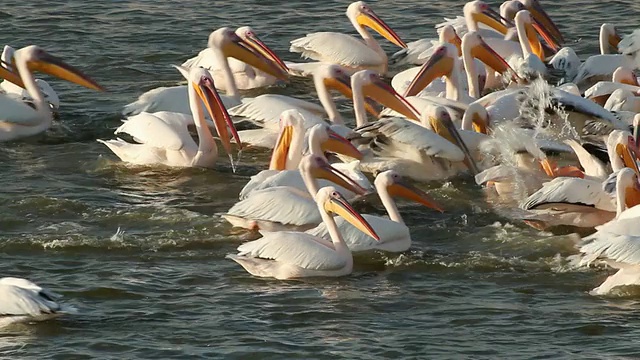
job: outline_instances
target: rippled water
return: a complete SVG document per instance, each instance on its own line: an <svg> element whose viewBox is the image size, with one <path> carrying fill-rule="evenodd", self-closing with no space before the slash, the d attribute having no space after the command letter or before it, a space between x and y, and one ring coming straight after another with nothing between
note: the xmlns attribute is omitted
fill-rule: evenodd
<svg viewBox="0 0 640 360"><path fill-rule="evenodd" d="M358 255L354 274L346 278L279 281L252 278L234 263L223 258L248 236L232 229L217 214L229 208L247 179L266 165L266 153L245 153L238 173L234 174L224 160L215 171L195 169L134 168L123 165L95 138L109 138L120 120L119 109L148 89L181 81L180 75L168 65L180 63L203 48L212 28L250 24L286 60L297 60L297 55L287 53L288 40L316 30L352 31L344 15L347 2L287 1L79 1L4 1L0 14L3 26L0 41L18 47L36 43L80 67L110 90L102 95L59 81L51 80L62 100L61 119L47 134L24 142L0 144L0 276L24 276L63 294L82 314L49 322L9 328L0 332L0 358L115 358L347 358L356 359L421 358L623 358L637 354L636 342L640 333L640 311L633 297L597 298L587 293L608 275L604 270L571 268L566 257L575 253L572 236L551 236L499 216L486 205L482 191L468 179L424 185L448 210L439 214L405 203L401 209L415 241L411 251L401 255ZM584 57L597 51L597 34L601 21L613 22L625 33L638 26L640 4L636 1L574 1L544 3L578 53ZM424 2L401 0L372 3L377 12L407 41L434 34L433 26L443 17L460 14L463 1ZM311 82L296 79L289 86L270 90L310 98ZM340 109L351 118L347 102ZM120 227L125 235L113 236Z"/></svg>

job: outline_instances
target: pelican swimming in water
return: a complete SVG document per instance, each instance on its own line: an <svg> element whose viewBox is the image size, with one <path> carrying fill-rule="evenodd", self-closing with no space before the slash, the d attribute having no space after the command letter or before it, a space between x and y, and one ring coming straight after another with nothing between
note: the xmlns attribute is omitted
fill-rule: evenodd
<svg viewBox="0 0 640 360"><path fill-rule="evenodd" d="M370 69L384 75L387 71L388 61L387 55L377 42L365 28L366 27L374 30L394 44L402 48L408 47L403 40L380 18L375 13L367 4L362 1L352 2L348 7L346 14L352 24L361 37L362 41L353 36L341 33L331 32L321 32L308 34L304 37L296 39L291 41L290 51L300 53L303 57L326 63L338 64L355 70Z"/></svg>
<svg viewBox="0 0 640 360"><path fill-rule="evenodd" d="M34 108L27 105L21 100L5 94L0 94L0 141L9 141L39 134L47 130L51 125L53 118L51 108L45 100L43 95L34 78L33 71L40 71L97 91L105 91L102 87L75 68L67 64L58 58L51 55L39 47L32 45L15 51L15 67L20 76L19 83L23 84L33 101ZM16 82L15 77L11 76L9 71L3 68L2 76L6 79L10 77L15 79L9 81Z"/></svg>
<svg viewBox="0 0 640 360"><path fill-rule="evenodd" d="M237 88L241 90L246 90L269 86L277 83L281 79L254 67L240 60L230 57L228 59L229 67L233 75ZM200 66L209 70L216 84L216 88L221 91L231 91L226 87L227 83L225 79L225 68L220 59L212 48L207 47L196 56L185 61L182 66L187 68ZM253 43L255 49L269 49L259 38L251 27L244 26L239 28L234 32L247 43ZM274 61L281 61L277 56ZM281 63L282 68L286 68L285 64Z"/></svg>
<svg viewBox="0 0 640 360"><path fill-rule="evenodd" d="M606 295L618 286L640 285L640 236L640 206L636 205L629 208L626 203L627 192L640 192L640 185L636 174L630 169L624 168L618 176L616 185L617 191L616 195L617 199L616 218L596 228L597 232L583 239L580 250L583 256L580 265L588 265L596 261L605 263L611 267L618 270L615 274L610 276L600 285L591 291L591 295Z"/></svg>
<svg viewBox="0 0 640 360"><path fill-rule="evenodd" d="M222 217L234 226L252 230L278 231L295 229L303 231L316 226L321 222L322 218L313 199L319 190L318 178L328 180L360 195L366 195L367 191L347 176L330 165L324 157L310 154L304 157L298 166L306 187L306 192L293 187L283 186L274 187L252 192L250 196L232 206Z"/></svg>
<svg viewBox="0 0 640 360"><path fill-rule="evenodd" d="M247 41L239 37L233 30L224 27L211 32L208 41L208 46L219 60L221 65L226 92L226 96L220 96L226 108L238 105L242 102L240 94L228 62L227 57L233 57L249 65L283 80L288 79L287 70L283 67L282 62L273 51L262 44ZM135 101L125 106L122 113L126 116L135 115L144 111L153 113L163 111L191 114L188 98L188 86L182 84L181 86L163 87L151 90L143 94Z"/></svg>
<svg viewBox="0 0 640 360"><path fill-rule="evenodd" d="M405 182L400 175L392 170L388 170L377 175L375 181L376 190L389 216L388 218L374 215L364 214L363 218L369 223L380 239L375 239L359 230L341 218L336 218L335 222L347 245L352 252L379 250L391 252L403 252L409 249L412 242L409 229L405 224L392 197L393 196L400 196L441 212L443 211L433 200L433 199L421 190ZM306 233L329 240L331 235L326 223L322 223Z"/></svg>
<svg viewBox="0 0 640 360"><path fill-rule="evenodd" d="M154 165L159 164L171 166L190 167L213 167L218 159L218 150L212 134L204 117L202 103L212 118L223 145L229 156L233 167L233 160L230 152L231 148L227 127L231 129L232 135L240 145L239 138L232 121L215 89L213 80L209 72L202 68L196 67L187 69L182 67L175 66L188 81L188 99L198 135L198 144L194 141L189 132L182 114L163 112L150 113L144 112L126 119L123 124L115 131L115 135L124 133L133 137L135 144L120 139L104 141L97 140L110 148L122 161L138 165Z"/></svg>
<svg viewBox="0 0 640 360"><path fill-rule="evenodd" d="M16 323L39 321L49 320L65 314L75 314L77 311L74 307L62 304L58 301L62 296L41 287L26 279L11 277L0 278L0 328Z"/></svg>
<svg viewBox="0 0 640 360"><path fill-rule="evenodd" d="M17 99L21 99L32 106L33 106L33 101L26 89L11 82L11 81L6 80L0 83L0 93L4 92L5 94L14 95ZM45 80L39 79L35 79L35 80L43 95L45 100L51 107L54 112L58 112L60 105L60 101L56 92ZM0 57L0 66L4 65L5 68L10 71L17 72L14 68L14 57L15 49L8 45L5 45L1 56Z"/></svg>
<svg viewBox="0 0 640 360"><path fill-rule="evenodd" d="M322 219L330 234L330 241L325 239L302 232L286 231L266 234L260 239L240 245L236 255L228 254L227 258L237 262L252 275L262 277L272 277L278 279L289 279L307 277L336 277L348 275L353 271L353 260L351 252L345 243L332 215L338 215L367 235L375 239L379 239L378 235L361 215L357 213L342 195L334 187L325 187L318 190L314 198L314 202Z"/></svg>

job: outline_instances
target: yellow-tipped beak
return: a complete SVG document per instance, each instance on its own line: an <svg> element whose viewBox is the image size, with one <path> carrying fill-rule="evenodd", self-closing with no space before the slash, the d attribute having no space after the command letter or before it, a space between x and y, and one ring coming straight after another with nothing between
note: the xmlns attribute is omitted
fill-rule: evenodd
<svg viewBox="0 0 640 360"><path fill-rule="evenodd" d="M401 181L398 181L388 187L389 194L393 196L399 196L404 198L410 200L414 201L428 207L436 210L440 212L444 212L444 210L428 195L423 191L410 184L407 184Z"/></svg>
<svg viewBox="0 0 640 360"><path fill-rule="evenodd" d="M447 55L444 47L436 50L429 60L423 65L408 87L405 91L404 96L415 96L427 86L435 79L445 75L450 74L453 69L454 61L451 57Z"/></svg>
<svg viewBox="0 0 640 360"><path fill-rule="evenodd" d="M389 41L398 46L402 48L407 48L406 43L400 38L396 32L392 30L389 26L372 11L358 15L356 21L363 26L367 26L377 32L384 37Z"/></svg>
<svg viewBox="0 0 640 360"><path fill-rule="evenodd" d="M229 133L227 127L229 128L239 148L242 149L242 144L234 125L216 90L212 81L206 79L199 84L193 84L196 91L210 115L214 123L216 130L227 153L231 155L231 145Z"/></svg>
<svg viewBox="0 0 640 360"><path fill-rule="evenodd" d="M20 76L13 72L1 66L0 67L0 78L4 79L14 84L23 88L25 88L24 84L21 79Z"/></svg>
<svg viewBox="0 0 640 360"><path fill-rule="evenodd" d="M51 55L44 53L46 54L40 56L38 60L29 61L27 64L28 68L33 71L39 71L77 84L98 91L104 91L105 89L79 70L72 66L67 64L60 59Z"/></svg>
<svg viewBox="0 0 640 360"><path fill-rule="evenodd" d="M545 59L544 52L542 45L539 40L537 35L536 30L532 24L525 24L526 36L533 53L540 59L543 60ZM539 30L542 31L542 29Z"/></svg>
<svg viewBox="0 0 640 360"><path fill-rule="evenodd" d="M289 151L292 141L294 131L294 127L290 125L284 127L280 133L273 151L270 163L269 170L286 170L286 164Z"/></svg>
<svg viewBox="0 0 640 360"><path fill-rule="evenodd" d="M552 178L556 177L555 167L554 163L553 165L549 159L545 157L544 159L540 160L540 164L546 175Z"/></svg>
<svg viewBox="0 0 640 360"><path fill-rule="evenodd" d="M329 129L328 132L329 136L328 140L322 143L321 146L322 150L341 154L360 160L364 156L350 141L333 131Z"/></svg>
<svg viewBox="0 0 640 360"><path fill-rule="evenodd" d="M364 94L364 95L397 112L412 120L419 121L420 114L404 97L399 94L389 85L379 79L361 88Z"/></svg>
<svg viewBox="0 0 640 360"><path fill-rule="evenodd" d="M334 197L330 197L324 205L324 207L327 212L336 214L342 217L359 230L375 239L376 241L380 241L380 237L378 235L369 223L357 212L353 208L341 195Z"/></svg>
<svg viewBox="0 0 640 360"><path fill-rule="evenodd" d="M368 193L367 190L362 187L353 180L343 173L336 169L331 166L327 163L326 165L316 169L311 174L317 178L321 178L332 182L347 189L360 195L365 195Z"/></svg>
<svg viewBox="0 0 640 360"><path fill-rule="evenodd" d="M616 152L622 159L625 166L631 168L636 174L636 175L640 177L640 171L636 162L637 156L633 153L632 149L628 146L624 144L616 144Z"/></svg>
<svg viewBox="0 0 640 360"><path fill-rule="evenodd" d="M254 45L238 37L232 42L224 47L223 51L226 56L232 57L244 62L258 69L282 80L288 80L288 74L278 63L278 62L262 54L262 52L254 48Z"/></svg>

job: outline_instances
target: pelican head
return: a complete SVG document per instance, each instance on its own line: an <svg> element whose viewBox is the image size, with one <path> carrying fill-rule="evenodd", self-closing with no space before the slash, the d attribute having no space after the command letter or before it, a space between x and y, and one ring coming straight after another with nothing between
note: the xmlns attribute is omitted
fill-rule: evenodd
<svg viewBox="0 0 640 360"><path fill-rule="evenodd" d="M386 188L391 196L397 196L414 201L428 207L436 210L440 212L444 211L428 194L416 187L408 183L396 172L392 170L388 170L377 174L375 181L376 188L381 187Z"/></svg>
<svg viewBox="0 0 640 360"><path fill-rule="evenodd" d="M72 66L67 64L60 59L48 53L43 49L35 45L31 45L15 51L15 61L20 73L23 71L39 71L97 91L103 91L105 89L79 70Z"/></svg>
<svg viewBox="0 0 640 360"><path fill-rule="evenodd" d="M446 25L439 30L439 41L442 43L449 43L455 45L458 50L458 56L462 56L461 39L458 35L455 29L452 25Z"/></svg>
<svg viewBox="0 0 640 360"><path fill-rule="evenodd" d="M313 73L314 81L321 81L327 88L339 91L343 95L348 98L353 98L353 93L351 85L351 78L344 68L336 64L328 64L326 65L321 65L316 68ZM367 111L375 117L379 117L379 112L376 108L376 102L370 99L365 97L365 107Z"/></svg>
<svg viewBox="0 0 640 360"><path fill-rule="evenodd" d="M477 102L472 102L468 107L465 112L463 116L462 123L462 129L467 130L473 130L479 133L487 134L490 126L490 118L487 110L482 104Z"/></svg>
<svg viewBox="0 0 640 360"><path fill-rule="evenodd" d="M251 27L247 26L237 28L235 33L246 42L250 44L253 48L261 53L265 57L270 59L278 64L284 71L288 72L289 70L285 63L268 47L262 42Z"/></svg>
<svg viewBox="0 0 640 360"><path fill-rule="evenodd" d="M245 40L239 36L229 28L223 27L212 32L209 37L208 46L213 49L219 49L225 57L232 57L282 80L286 80L288 76L287 69L279 64L285 65L274 52L261 42L259 46L257 42L250 40Z"/></svg>
<svg viewBox="0 0 640 360"><path fill-rule="evenodd" d="M214 81L209 71L201 67L186 68L173 65L178 70L179 70L193 88L199 99L201 100L214 123L216 130L227 153L231 155L231 145L229 133L227 127L229 128L234 138L241 150L242 146L239 136L232 121L215 88Z"/></svg>
<svg viewBox="0 0 640 360"><path fill-rule="evenodd" d="M478 59L493 69L497 72L502 74L511 73L512 77L512 80L519 80L514 70L509 65L505 59L503 58L488 45L482 38L478 32L470 31L463 36L462 41L463 54L468 51L471 56Z"/></svg>
<svg viewBox="0 0 640 360"><path fill-rule="evenodd" d="M449 113L444 106L428 106L424 112L423 110L421 122L425 127L430 128L436 133L459 147L465 156L465 163L473 173L474 177L479 172L478 168L469 150L453 122Z"/></svg>
<svg viewBox="0 0 640 360"><path fill-rule="evenodd" d="M615 153L624 166L630 168L640 177L640 171L637 164L637 155L635 147L635 141L629 132L625 131L615 130L611 132L607 141L609 146L611 141L616 146L614 147Z"/></svg>
<svg viewBox="0 0 640 360"><path fill-rule="evenodd" d="M282 112L279 119L280 133L278 137L271 157L269 169L274 170L285 170L289 152L293 141L294 132L299 131L304 131L303 117L296 109L291 109Z"/></svg>
<svg viewBox="0 0 640 360"><path fill-rule="evenodd" d="M383 105L392 109L411 119L418 121L420 114L404 97L399 94L376 73L370 70L362 70L355 73L351 76L351 85L352 89L361 88L364 96L372 99Z"/></svg>
<svg viewBox="0 0 640 360"><path fill-rule="evenodd" d="M501 4L500 9L500 15L505 19L510 21L514 19L516 14L520 11L526 9L524 5L520 1L516 0L507 0ZM505 25L510 25L505 22L504 21Z"/></svg>
<svg viewBox="0 0 640 360"><path fill-rule="evenodd" d="M355 227L364 233L379 241L379 237L371 226L349 203L334 187L328 186L320 189L315 197L316 202L322 210L323 210L328 214L335 214L342 217Z"/></svg>
<svg viewBox="0 0 640 360"><path fill-rule="evenodd" d="M369 27L394 44L402 48L407 48L406 43L380 18L374 12L364 1L358 1L350 4L346 11L346 15L354 25Z"/></svg>
<svg viewBox="0 0 640 360"><path fill-rule="evenodd" d="M475 23L482 23L505 35L507 34L508 28L513 26L512 22L504 18L483 1L479 0L475 0L466 3L463 9L464 16L468 24L470 20Z"/></svg>
<svg viewBox="0 0 640 360"><path fill-rule="evenodd" d="M625 199L625 204L627 208L629 208L640 204L640 184L638 181L638 177L637 173L633 170L629 168L623 168L618 172L616 182L616 187L617 191L624 191Z"/></svg>
<svg viewBox="0 0 640 360"><path fill-rule="evenodd" d="M517 26L518 26L522 26L527 40L528 41L533 52L540 60L544 60L545 58L544 48L538 39L538 34L549 44L554 52L557 52L560 48L558 43L554 39L551 34L537 19L533 18L528 10L521 10L516 14L515 19ZM520 27L517 29L520 31Z"/></svg>
<svg viewBox="0 0 640 360"><path fill-rule="evenodd" d="M612 76L612 82L626 84L635 86L639 86L637 79L633 71L626 67L620 66L614 72Z"/></svg>
<svg viewBox="0 0 640 360"><path fill-rule="evenodd" d="M0 66L0 78L4 79L14 84L23 88L25 88L25 86L20 76L11 70L9 69L13 68L9 65L8 67L2 66ZM6 65L3 61L2 65Z"/></svg>
<svg viewBox="0 0 640 360"><path fill-rule="evenodd" d="M416 95L437 78L450 75L454 69L455 61L457 61L458 55L458 51L455 45L448 43L444 43L436 48L429 59L424 63L419 71L405 91L404 96L412 96Z"/></svg>
<svg viewBox="0 0 640 360"><path fill-rule="evenodd" d="M331 166L323 156L310 154L303 157L299 165L300 172L304 176L309 175L314 178L321 178L330 181L355 193L361 195L365 195L369 192L356 182L340 171Z"/></svg>
<svg viewBox="0 0 640 360"><path fill-rule="evenodd" d="M564 43L564 39L559 29L546 12L540 4L538 0L519 0L524 6L533 16L540 25L542 27L548 30L551 36L556 44L560 44Z"/></svg>
<svg viewBox="0 0 640 360"><path fill-rule="evenodd" d="M329 125L325 123L315 125L309 129L309 136L319 140L322 152L332 152L348 156L360 160L363 156L361 152L348 140L331 129Z"/></svg>

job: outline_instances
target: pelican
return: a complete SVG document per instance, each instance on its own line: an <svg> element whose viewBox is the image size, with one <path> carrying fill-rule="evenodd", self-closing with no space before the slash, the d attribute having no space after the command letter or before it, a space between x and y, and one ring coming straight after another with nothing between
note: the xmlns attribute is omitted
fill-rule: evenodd
<svg viewBox="0 0 640 360"><path fill-rule="evenodd" d="M336 277L348 275L353 271L353 260L351 252L345 243L332 215L339 215L361 231L375 239L379 239L378 235L361 215L357 213L344 197L334 187L324 187L317 192L315 199L317 209L330 233L331 241L302 232L285 231L266 234L260 239L243 244L239 246L237 255L228 254L227 258L237 262L250 274L260 277L272 277L280 280L307 277Z"/></svg>
<svg viewBox="0 0 640 360"><path fill-rule="evenodd" d="M365 172L375 173L387 170L393 170L402 175L420 181L442 180L455 175L466 168L462 162L470 162L471 167L473 160L459 133L451 121L448 111L442 106L426 108L421 117L421 124L400 118L387 118L356 128L356 132L360 134L359 142L366 142L367 151L362 153L366 155L361 161L361 169Z"/></svg>
<svg viewBox="0 0 640 360"><path fill-rule="evenodd" d="M280 79L232 57L228 59L229 67L231 69L237 88L241 90L246 90L269 86L276 84ZM219 58L211 47L207 47L196 56L185 61L182 66L187 68L200 66L209 70L216 84L216 88L221 91L231 91L226 86L225 69ZM239 28L234 32L247 43L254 43L254 48L269 49L259 38L251 27L244 26ZM280 63L281 67L286 68L286 64ZM282 61L278 58L274 57L274 61Z"/></svg>
<svg viewBox="0 0 640 360"><path fill-rule="evenodd" d="M631 54L625 54L611 53L610 46L615 49L625 49L625 43L621 43L621 38L614 26L607 24L602 24L600 31L600 54L589 57L579 66L577 75L573 78L572 82L582 88L591 85L595 82L610 79L614 71L621 66L631 69L635 69L639 66Z"/></svg>
<svg viewBox="0 0 640 360"><path fill-rule="evenodd" d="M502 16L507 14L499 14L483 1L478 0L467 2L463 8L463 17L458 16L454 19L449 19L445 18L445 21L436 25L436 28L442 28L446 26L453 26L456 32L459 36L463 36L468 31L481 31L482 37L490 37L503 38L507 35L509 28L513 25L506 19Z"/></svg>
<svg viewBox="0 0 640 360"><path fill-rule="evenodd" d="M284 186L274 187L252 192L251 196L240 201L230 208L222 217L234 226L252 230L278 231L285 230L306 230L316 226L323 220L313 199L318 192L319 186L316 178L321 178L331 181L360 195L364 195L368 192L345 175L331 166L324 157L309 154L301 160L299 168L306 186L306 191L302 191L296 188Z"/></svg>
<svg viewBox="0 0 640 360"><path fill-rule="evenodd" d="M291 41L290 51L300 53L305 58L309 58L321 62L337 64L356 70L367 69L373 70L381 74L386 74L388 65L386 53L364 27L369 27L394 44L402 48L408 47L404 42L385 22L381 20L369 6L361 0L350 4L348 8L346 14L352 24L363 40L363 42L350 35L332 32L323 32L307 34L305 37L296 39Z"/></svg>
<svg viewBox="0 0 640 360"><path fill-rule="evenodd" d="M181 114L166 112L160 112L152 113L144 112L126 119L123 125L116 129L115 134L125 133L133 137L136 143L130 143L119 138L115 140L99 141L107 146L123 161L138 165L153 165L160 164L169 166L188 167L205 167L210 168L214 166L218 157L218 150L212 134L205 120L199 98L214 122L217 131L233 165L230 142L227 129L227 124L238 144L240 144L239 138L232 121L215 89L213 80L209 72L200 67L186 68L175 66L188 81L188 99L198 135L198 144L194 141L189 132Z"/></svg>
<svg viewBox="0 0 640 360"><path fill-rule="evenodd" d="M431 54L436 47L443 43L448 42L453 44L460 48L461 44L461 39L458 35L454 27L450 25L446 25L438 29L438 39L421 39L413 42L407 43L407 48L399 51L392 55L392 59L395 59L395 65L410 64L422 65ZM394 79L399 76L397 74Z"/></svg>
<svg viewBox="0 0 640 360"><path fill-rule="evenodd" d="M439 211L443 211L428 195L419 189L405 182L400 175L392 170L388 170L377 175L375 181L376 190L389 216L389 218L366 214L362 216L371 226L380 239L375 239L362 232L341 218L336 218L335 222L347 245L352 252L379 250L390 252L403 252L409 249L412 242L409 229L404 222L392 197L393 195L403 197ZM328 240L332 237L326 223L322 223L316 227L307 231L308 234Z"/></svg>
<svg viewBox="0 0 640 360"><path fill-rule="evenodd" d="M97 91L105 91L102 87L78 70L59 59L51 55L39 47L32 45L15 51L15 66L28 93L33 100L35 108L31 108L20 100L7 95L0 94L0 141L9 141L42 133L50 127L52 122L52 112L34 78L32 71L40 71ZM3 76L11 77L7 70L3 69Z"/></svg>
<svg viewBox="0 0 640 360"><path fill-rule="evenodd" d="M240 200L247 198L252 192L278 186L285 186L295 188L303 192L306 190L304 179L298 168L304 152L303 146L305 130L303 126L303 120L300 114L295 110L286 110L281 117L282 128L272 155L269 169L254 175L241 191L239 196ZM316 124L307 131L309 154L324 157L324 151L332 151L356 159L360 159L362 155L349 141L331 130L327 124ZM364 188L370 188L371 184L354 166L346 169L340 168L348 177L353 179ZM354 198L354 193L346 189L338 187L339 191L349 199ZM320 187L325 186L326 180L321 180ZM343 165L338 163L332 165L336 167ZM327 185L337 186L329 182ZM362 180L357 181L354 177Z"/></svg>
<svg viewBox="0 0 640 360"><path fill-rule="evenodd" d="M29 104L33 107L33 100L24 88L11 82L11 81L6 80L0 83L0 93L4 92L5 94L14 95L17 99L21 99ZM35 79L38 86L41 91L46 102L47 102L54 112L57 112L60 106L60 102L58 94L55 91L45 80L39 79ZM15 49L8 45L5 45L0 60L6 65L5 68L10 71L17 72L13 67Z"/></svg>
<svg viewBox="0 0 640 360"><path fill-rule="evenodd" d="M617 191L616 195L617 199L616 218L596 228L597 232L583 239L583 243L580 247L580 251L583 255L580 265L588 265L596 261L601 261L613 268L618 270L614 275L610 276L600 285L591 291L591 295L605 295L611 292L616 287L627 285L640 285L640 259L638 255L640 248L640 205L627 208L625 200L628 192L640 193L637 175L631 169L625 168L619 174L616 183Z"/></svg>
<svg viewBox="0 0 640 360"><path fill-rule="evenodd" d="M78 311L73 307L59 303L58 300L62 296L43 288L26 279L11 277L0 278L0 328L16 323L49 320L65 314L73 314Z"/></svg>
<svg viewBox="0 0 640 360"><path fill-rule="evenodd" d="M613 92L620 89L636 94L640 94L640 84L638 84L638 80L630 69L623 67L618 67L613 73L611 81L600 81L585 91L585 97L603 106L604 106Z"/></svg>
<svg viewBox="0 0 640 360"><path fill-rule="evenodd" d="M241 103L241 98L230 67L226 57L232 57L282 80L287 80L287 74L282 62L268 47L262 48L263 43L256 43L243 40L229 28L224 27L211 32L208 41L208 46L218 59L222 67L223 81L227 96L220 96L226 109ZM188 86L161 87L142 94L136 101L125 106L122 113L126 116L136 115L144 111L152 113L163 111L191 114L188 98Z"/></svg>

